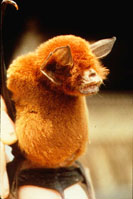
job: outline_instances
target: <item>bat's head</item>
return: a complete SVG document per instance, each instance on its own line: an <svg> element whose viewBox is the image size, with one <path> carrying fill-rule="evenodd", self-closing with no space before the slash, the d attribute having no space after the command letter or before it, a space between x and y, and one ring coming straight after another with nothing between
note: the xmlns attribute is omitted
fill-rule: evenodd
<svg viewBox="0 0 133 199"><path fill-rule="evenodd" d="M108 68L103 67L99 60L99 59L104 57L109 54L113 46L116 39L115 37L101 40L91 44L85 40L79 37L69 35L67 36L59 36L52 39L47 42L45 50L48 49L49 53L48 57L44 61L41 67L41 72L54 84L61 89L67 94L72 95L91 95L97 93L101 84L102 84L104 79L105 79L109 72ZM43 47L41 47L41 48L43 52Z"/></svg>

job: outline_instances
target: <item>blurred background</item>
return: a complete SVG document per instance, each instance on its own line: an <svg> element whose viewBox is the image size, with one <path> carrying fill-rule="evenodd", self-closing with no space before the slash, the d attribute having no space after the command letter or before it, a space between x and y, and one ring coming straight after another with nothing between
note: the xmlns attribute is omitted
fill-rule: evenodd
<svg viewBox="0 0 133 199"><path fill-rule="evenodd" d="M20 10L16 12L12 6L8 6L5 18L3 33L5 59L7 67L15 57L33 50L41 43L54 36L64 34L73 34L84 38L90 41L94 41L115 36L117 37L117 40L112 51L107 57L102 60L103 64L110 69L110 74L102 87L98 95L86 98L89 110L90 120L90 132L91 144L88 144L86 153L81 159L85 166L89 167L97 199L132 199L132 167L133 131L133 71L132 58L129 49L131 41L131 16L130 5L124 2L116 3L112 1L89 1L50 1L16 0Z"/></svg>

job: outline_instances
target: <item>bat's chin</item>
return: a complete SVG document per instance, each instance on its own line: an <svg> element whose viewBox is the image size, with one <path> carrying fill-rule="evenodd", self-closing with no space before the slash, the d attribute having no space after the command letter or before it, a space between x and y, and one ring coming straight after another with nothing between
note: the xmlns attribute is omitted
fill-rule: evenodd
<svg viewBox="0 0 133 199"><path fill-rule="evenodd" d="M82 86L82 84L79 88L79 92L84 95L89 95L96 94L99 90L99 85L97 84L93 84L95 85L86 85Z"/></svg>

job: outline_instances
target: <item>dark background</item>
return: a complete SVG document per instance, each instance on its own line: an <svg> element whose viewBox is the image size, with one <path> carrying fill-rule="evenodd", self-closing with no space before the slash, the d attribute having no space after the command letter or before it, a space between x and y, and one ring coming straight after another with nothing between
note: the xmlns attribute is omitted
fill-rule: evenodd
<svg viewBox="0 0 133 199"><path fill-rule="evenodd" d="M22 35L27 21L33 19L31 20L36 20L37 27L40 32L45 35L49 35L49 39L50 38L57 35L66 34L72 34L80 36L88 40L97 40L111 37L116 35L117 40L113 49L111 53L107 57L102 60L103 64L110 69L110 74L105 84L107 85L102 87L103 90L130 91L133 90L133 73L132 58L129 54L129 48L131 41L131 30L132 32L130 5L122 2L118 3L111 1L104 1L104 3L101 1L62 1L45 1L16 0L19 7L19 11L15 11L15 9L11 6L7 6L7 11L5 16L4 27L4 49L6 65L9 65L13 53L17 42Z"/></svg>

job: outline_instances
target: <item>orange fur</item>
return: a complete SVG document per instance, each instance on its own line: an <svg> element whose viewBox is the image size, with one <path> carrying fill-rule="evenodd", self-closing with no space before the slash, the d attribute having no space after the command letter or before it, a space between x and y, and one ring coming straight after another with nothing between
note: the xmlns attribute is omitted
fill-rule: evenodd
<svg viewBox="0 0 133 199"><path fill-rule="evenodd" d="M19 57L11 64L8 70L8 78L7 85L13 94L13 100L15 101L16 111L16 130L19 146L26 156L34 165L42 167L56 167L69 165L84 152L86 143L88 139L88 118L86 113L87 109L85 99L85 97L77 92L77 80L80 73L81 76L83 72L89 68L93 68L103 80L108 73L108 70L101 65L89 48L89 43L85 40L72 35L66 36L58 36L40 45L36 51ZM68 77L64 77L62 86L55 85L40 72L40 68L49 55L49 53L54 51L58 47L65 46L69 45L71 49L74 65L70 72L72 76ZM54 59L58 59L56 56Z"/></svg>

